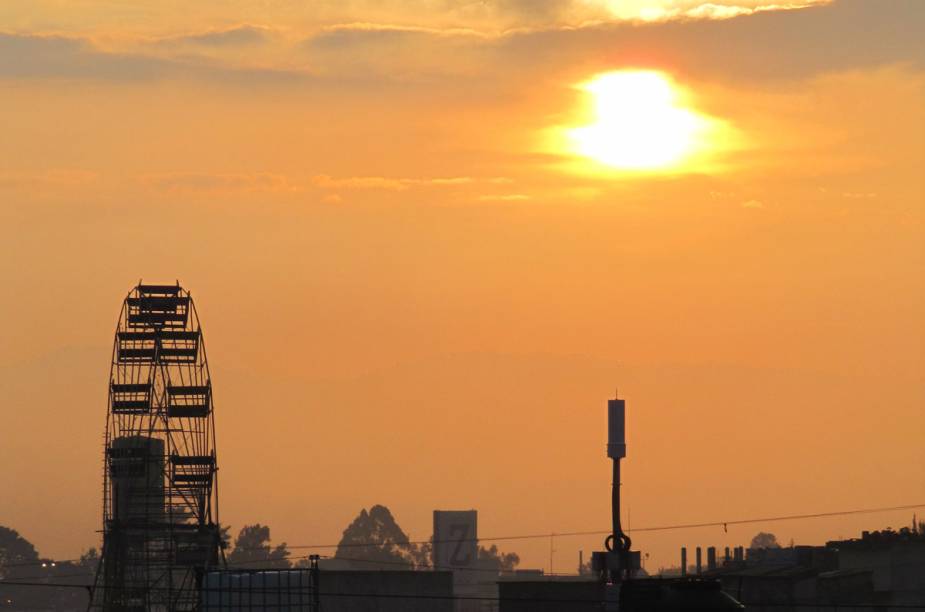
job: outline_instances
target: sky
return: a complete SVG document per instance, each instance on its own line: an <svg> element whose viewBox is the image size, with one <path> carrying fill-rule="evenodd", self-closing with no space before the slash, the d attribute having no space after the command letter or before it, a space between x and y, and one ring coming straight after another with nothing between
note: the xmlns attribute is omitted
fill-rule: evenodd
<svg viewBox="0 0 925 612"><path fill-rule="evenodd" d="M334 543L361 508L384 503L415 540L430 537L432 509L478 509L482 537L608 529L611 467L606 457L606 400L616 392L628 402L628 456L624 463L625 526L641 527L925 503L925 228L925 38L925 5L917 0L808 2L655 0L202 1L8 0L0 4L0 320L5 322L0 359L0 523L19 530L45 556L72 558L100 541L102 448L112 336L124 295L138 282L180 282L191 291L202 320L215 393L221 521L234 527L261 521L288 544ZM613 168L564 145L569 129L594 124L588 82L615 71L656 71L686 105L721 128L696 161L642 171ZM743 546L761 529L786 542L813 543L912 522L912 511L825 519L649 533L633 537L650 569L677 564L679 546ZM522 556L522 566L569 572L603 541L595 536L499 542Z"/></svg>

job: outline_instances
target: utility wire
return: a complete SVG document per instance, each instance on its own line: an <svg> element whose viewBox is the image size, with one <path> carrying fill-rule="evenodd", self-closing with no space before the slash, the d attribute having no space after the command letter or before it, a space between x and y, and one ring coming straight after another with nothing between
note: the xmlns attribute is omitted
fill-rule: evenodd
<svg viewBox="0 0 925 612"><path fill-rule="evenodd" d="M360 593L324 592L318 591L318 597L339 597L385 599L449 600L456 601L487 601L500 602L504 601L542 603L597 603L598 599L592 598L507 597L427 594L413 593ZM813 602L774 603L768 602L739 602L746 606L777 607L811 606L830 608L903 609L925 609L925 604L879 604L869 603L847 604L829 604ZM247 594L280 594L280 587L260 587L256 588L238 587L201 587L200 592L240 593ZM57 583L9 582L9 586L21 586L55 588L74 588L87 589L86 585L78 585ZM169 591L168 587L153 587L145 590L152 592ZM96 589L118 589L122 587L98 585ZM311 593L310 586L295 590L307 594Z"/></svg>
<svg viewBox="0 0 925 612"><path fill-rule="evenodd" d="M362 563L370 566L385 565L403 566L409 569L418 570L435 570L444 569L447 571L462 571L491 573L497 575L514 575L516 570L470 567L449 567L443 568L433 564L414 564L410 562L379 560L324 555L320 558L330 560L337 560ZM544 573L544 576L573 576L573 574L551 573Z"/></svg>
<svg viewBox="0 0 925 612"><path fill-rule="evenodd" d="M713 527L782 521L877 513L925 508L925 503L898 506L845 510L821 513L790 515L744 519L724 520L700 523L688 523L627 529L628 533L653 532L708 527ZM547 539L551 537L585 536L590 535L606 535L612 532L608 530L557 532L548 533L437 540L436 543L448 543L526 540L531 539ZM376 546L376 543L363 543L315 544L286 545L286 549L310 549L363 547ZM408 544L430 544L431 540L408 541Z"/></svg>
<svg viewBox="0 0 925 612"><path fill-rule="evenodd" d="M413 565L397 561L380 560L376 561L362 558L354 558L338 557L322 555L321 559L364 563L369 566L390 565L404 568L410 571L441 571L440 567L430 564ZM271 568L259 565L261 560L226 564L233 571L277 571L281 572L292 571L309 571L308 567L300 567L293 565L286 568ZM463 567L448 567L443 571L462 571L490 573L500 577L506 576L511 577L517 575L517 570ZM39 575L17 576L10 579L0 579L0 586L18 581L39 580L47 577ZM77 578L90 578L95 577L95 573L81 573L59 575L48 577L54 579ZM890 567L921 567L921 563L912 561L893 563ZM575 574L563 573L543 573L544 577L575 577ZM312 555L288 557L286 561L293 561L306 559ZM219 572L227 569L219 565L207 570ZM336 569L329 569L321 568L321 572L340 571ZM652 577L661 577L659 574Z"/></svg>
<svg viewBox="0 0 925 612"><path fill-rule="evenodd" d="M847 510L819 513L789 515L755 518L726 520L698 523L687 523L627 529L628 533L654 532L709 527L718 527L769 522L812 519L864 514L869 514L925 508L925 503L895 506ZM554 532L549 533L436 540L439 544L450 543L502 541L537 539L547 539L551 537L563 537L611 534L611 530L591 530L589 531ZM313 544L286 545L286 549L360 548L377 546L377 542L363 543ZM14 564L7 564L2 567L14 567L40 565L48 561L38 561ZM434 543L433 539L408 541L409 545ZM55 560L56 563L75 563L81 559ZM238 550L266 550L261 547L247 547Z"/></svg>

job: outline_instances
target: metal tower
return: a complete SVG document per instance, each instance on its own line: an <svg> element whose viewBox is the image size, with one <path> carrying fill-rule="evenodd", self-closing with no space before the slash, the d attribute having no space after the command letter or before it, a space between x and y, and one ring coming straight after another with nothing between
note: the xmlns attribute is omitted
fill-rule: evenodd
<svg viewBox="0 0 925 612"><path fill-rule="evenodd" d="M621 522L621 460L626 457L625 418L625 401L617 398L608 401L608 436L607 455L612 461L613 475L611 497L611 513L612 531L605 540L605 552L601 551L592 553L592 570L617 588L612 591L612 597L619 597L619 584L632 577L640 567L640 552L631 550L631 539L623 530Z"/></svg>
<svg viewBox="0 0 925 612"><path fill-rule="evenodd" d="M103 549L91 603L93 610L194 610L198 604L202 573L218 564L220 539L217 498L215 434L211 381L199 319L191 295L179 285L137 285L124 300L115 335L111 364L104 458Z"/></svg>
<svg viewBox="0 0 925 612"><path fill-rule="evenodd" d="M612 522L612 533L605 539L605 548L610 553L608 566L612 583L631 577L633 571L638 569L638 552L634 555L631 549L631 538L622 530L621 519L621 459L626 458L625 421L625 400L616 398L608 401L608 441L607 454L612 460L613 475L611 504Z"/></svg>

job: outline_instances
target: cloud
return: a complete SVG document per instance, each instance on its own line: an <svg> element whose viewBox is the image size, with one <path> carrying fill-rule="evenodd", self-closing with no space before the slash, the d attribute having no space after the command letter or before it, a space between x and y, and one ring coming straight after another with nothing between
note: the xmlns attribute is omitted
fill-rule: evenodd
<svg viewBox="0 0 925 612"><path fill-rule="evenodd" d="M553 23L576 19L585 20L592 17L604 17L607 12L605 6L595 6L596 2L568 0L496 0L485 4L493 7L496 12L502 15L510 15L516 17L518 21L522 23L526 20L537 22Z"/></svg>
<svg viewBox="0 0 925 612"><path fill-rule="evenodd" d="M7 78L104 78L122 80L136 80L161 75L165 64L160 60L139 56L104 53L97 50L88 40L54 35L25 35L0 32L0 77Z"/></svg>
<svg viewBox="0 0 925 612"><path fill-rule="evenodd" d="M526 31L539 29L578 28L591 24L650 21L705 19L724 19L763 11L790 10L828 3L832 0L717 0L706 2L702 0L482 0L475 2L464 0L446 0L440 3L408 0L379 0L375 2L354 1L333 13L343 22L355 21L359 15L366 20L387 17L403 25L396 28L407 31L450 27L475 31L489 35L498 35L515 30Z"/></svg>
<svg viewBox="0 0 925 612"><path fill-rule="evenodd" d="M603 23L584 27L512 34L499 43L501 54L538 65L583 65L591 57L604 58L613 65L664 66L683 74L712 78L758 81L772 79L803 79L826 73L898 63L908 63L921 67L925 66L925 38L920 35L918 24L925 18L925 4L916 0L895 0L886 10L878 4L861 0L842 0L795 11L750 10L750 14L727 19L671 20L637 24Z"/></svg>
<svg viewBox="0 0 925 612"><path fill-rule="evenodd" d="M372 177L374 176L363 177L333 178L327 175L315 175L311 180L314 185L323 189L374 189L395 190L399 191L409 188L405 181L408 179L394 179L382 177Z"/></svg>
<svg viewBox="0 0 925 612"><path fill-rule="evenodd" d="M367 62L393 66L413 58L423 49L428 48L442 57L447 46L457 46L465 54L472 53L471 44L484 42L488 37L473 30L430 28L381 23L351 22L324 27L306 37L300 46L315 59L322 69L329 66L332 62L339 65L361 59ZM416 64L428 58L418 55Z"/></svg>
<svg viewBox="0 0 925 612"><path fill-rule="evenodd" d="M742 208L753 209L763 209L765 206L763 202L755 199L751 199L742 203Z"/></svg>
<svg viewBox="0 0 925 612"><path fill-rule="evenodd" d="M396 178L377 176L332 177L328 175L314 175L306 181L271 172L236 173L184 172L142 174L135 177L138 182L147 187L172 193L196 193L215 194L238 193L291 193L303 191L309 184L327 193L321 198L328 203L338 203L344 200L339 191L348 190L377 190L403 192L415 188L454 188L473 184L496 185L511 183L510 179L503 177L474 178L464 177ZM478 199L486 201L510 201L527 199L526 195L518 194L485 195ZM0 187L3 187L3 175L0 175Z"/></svg>
<svg viewBox="0 0 925 612"><path fill-rule="evenodd" d="M334 23L389 21L407 26L469 28L489 33L521 28L575 27L594 22L637 20L643 16L700 14L709 19L718 9L708 13L702 6L712 6L740 10L753 10L759 6L787 6L823 2L827 0L444 0L314 0L310 2L291 0L208 0L200 2L179 2L175 0L135 0L131 2L108 0L82 0L71 2L49 0L7 1L0 3L4 23L21 25L43 23L59 31L83 31L166 32L180 23L185 27L199 28L227 24L299 25L305 32Z"/></svg>
<svg viewBox="0 0 925 612"><path fill-rule="evenodd" d="M529 195L517 193L512 194L487 194L478 196L478 201L489 202L500 202L523 201L531 199Z"/></svg>
<svg viewBox="0 0 925 612"><path fill-rule="evenodd" d="M56 169L37 173L22 173L0 172L0 189L35 189L49 187L78 187L94 183L100 178L96 172L76 169Z"/></svg>
<svg viewBox="0 0 925 612"><path fill-rule="evenodd" d="M339 37L348 37L353 34L361 35L368 39L374 37L388 39L419 34L421 35L449 37L454 36L464 36L480 38L486 38L490 36L476 29L459 27L443 28L401 25L387 23L365 22L349 22L322 27L311 39L318 41L335 40Z"/></svg>
<svg viewBox="0 0 925 612"><path fill-rule="evenodd" d="M279 193L300 191L299 187L295 185L284 175L264 172L250 173L217 173L180 172L176 173L159 173L142 175L137 178L143 185L170 192L234 193L274 192Z"/></svg>
<svg viewBox="0 0 925 612"><path fill-rule="evenodd" d="M306 58L317 72L333 75L386 75L390 78L403 80L424 75L435 77L464 74L475 75L491 63L488 56L496 39L494 35L467 28L450 27L442 28L400 25L381 23L356 22L335 25L323 28L304 39L300 46Z"/></svg>
<svg viewBox="0 0 925 612"><path fill-rule="evenodd" d="M213 80L231 84L262 85L270 83L310 83L316 80L312 75L302 71L272 67L241 67L216 62L209 58L186 57L179 59L159 57L132 51L104 51L87 38L39 34L17 34L0 32L0 79L41 79L96 80L119 82L132 82L170 78L185 78L195 80Z"/></svg>
<svg viewBox="0 0 925 612"><path fill-rule="evenodd" d="M763 0L714 0L708 3L701 0L496 0L485 4L494 5L499 14L512 14L524 19L570 26L579 26L594 22L599 23L629 21L656 21L706 19L725 19L767 11L792 10L829 3L833 0L793 0L778 2Z"/></svg>
<svg viewBox="0 0 925 612"><path fill-rule="evenodd" d="M541 14L555 23L543 24L513 20L514 28L487 30L459 4L448 2L451 16L441 23L435 14L417 24L407 10L409 23L394 24L371 21L347 21L318 27L314 34L282 33L268 26L243 25L146 41L110 42L111 50L104 51L86 37L0 32L0 78L52 78L127 81L176 77L260 86L281 83L320 85L335 83L369 88L386 82L405 83L418 79L432 89L437 85L458 86L462 75L475 96L481 84L521 86L521 79L536 84L536 78L582 67L592 69L631 65L664 67L695 77L748 80L808 78L822 73L901 63L925 67L925 40L918 27L925 15L925 3L918 0L894 0L887 9L866 0L840 0L832 4L746 0L706 2L675 0L657 3L662 17L646 23L629 23L617 16L573 22L581 6L620 7L627 12L653 6L651 2L582 2L543 2ZM490 13L519 14L535 3L513 0L477 4ZM368 8L373 17L386 10ZM804 10L783 10L812 5ZM353 11L365 10L362 2Z"/></svg>
<svg viewBox="0 0 925 612"><path fill-rule="evenodd" d="M768 3L761 0L734 0L711 2L703 2L696 0L663 0L657 3L650 0L624 3L613 5L614 15L628 19L640 19L644 21L657 21L703 19L719 20L754 14L762 12L795 10L828 4L833 0L806 0L776 3Z"/></svg>
<svg viewBox="0 0 925 612"><path fill-rule="evenodd" d="M925 41L917 26L925 16L925 3L915 0L895 0L887 10L866 0L840 0L836 2L660 2L661 16L631 23L617 18L585 21L575 25L529 26L491 32L468 29L407 26L371 23L349 23L328 27L305 40L303 47L317 72L335 74L377 74L406 80L410 74L456 78L461 74L482 81L495 79L500 83L527 80L580 66L602 69L609 66L670 67L673 71L694 77L754 81L774 79L800 80L827 73L901 63L925 67ZM652 3L630 2L618 6L644 7Z"/></svg>
<svg viewBox="0 0 925 612"><path fill-rule="evenodd" d="M341 178L336 178L326 175L317 175L312 177L311 182L316 186L323 189L376 189L402 191L418 186L456 186L476 182L472 177L416 178L390 178L378 176L361 176Z"/></svg>
<svg viewBox="0 0 925 612"><path fill-rule="evenodd" d="M230 47L252 46L268 42L271 38L272 29L267 27L251 25L240 25L231 28L212 30L202 32L165 37L156 39L153 43L160 46L186 46L217 47L221 48Z"/></svg>

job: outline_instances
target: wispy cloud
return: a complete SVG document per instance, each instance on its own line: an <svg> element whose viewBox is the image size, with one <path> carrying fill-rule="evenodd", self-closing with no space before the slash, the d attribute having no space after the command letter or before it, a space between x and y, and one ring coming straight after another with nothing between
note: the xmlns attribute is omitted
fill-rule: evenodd
<svg viewBox="0 0 925 612"><path fill-rule="evenodd" d="M307 72L284 67L266 66L254 67L247 63L217 62L214 58L187 54L170 57L160 54L139 52L140 48L151 45L151 39L137 40L120 44L129 46L127 50L104 50L89 38L51 34L20 34L0 31L0 79L41 79L92 80L118 82L135 82L174 78L183 78L202 81L209 80L233 84L260 85L272 83L314 82L315 77Z"/></svg>
<svg viewBox="0 0 925 612"><path fill-rule="evenodd" d="M405 178L395 178L376 176L360 176L337 178L326 175L317 175L312 177L311 182L316 186L323 189L375 189L403 191L413 187L425 187L456 186L474 183L477 179L470 177ZM480 179L486 181L494 181L498 178Z"/></svg>
<svg viewBox="0 0 925 612"><path fill-rule="evenodd" d="M347 34L356 32L363 33L379 33L386 35L391 33L400 34L422 34L442 36L470 36L482 38L487 37L491 34L472 28L460 27L436 27L414 26L385 23L367 22L348 22L321 27L316 37L332 36L339 34Z"/></svg>
<svg viewBox="0 0 925 612"><path fill-rule="evenodd" d="M300 191L300 187L289 180L285 175L265 172L247 173L222 173L178 172L176 173L160 173L140 175L137 180L143 185L170 192L232 193L237 192L251 193L256 192L268 192L279 193Z"/></svg>
<svg viewBox="0 0 925 612"><path fill-rule="evenodd" d="M720 20L764 12L796 10L828 4L833 0L805 0L789 2L770 3L759 0L732 0L709 2L703 2L696 0L663 0L659 2L653 1L617 4L612 5L615 16L627 19L639 19L645 21L658 21L699 19Z"/></svg>
<svg viewBox="0 0 925 612"><path fill-rule="evenodd" d="M502 202L523 201L531 199L529 195L518 193L511 194L484 194L477 197L478 201L489 202Z"/></svg>
<svg viewBox="0 0 925 612"><path fill-rule="evenodd" d="M268 27L245 24L229 28L212 30L195 33L184 34L159 38L152 41L155 45L186 45L210 47L227 47L250 46L268 42L271 37L272 30Z"/></svg>
<svg viewBox="0 0 925 612"><path fill-rule="evenodd" d="M0 189L31 189L47 187L73 187L91 184L99 179L98 173L92 171L76 169L55 169L42 172L34 173L24 172L20 173L10 172L0 172Z"/></svg>
<svg viewBox="0 0 925 612"><path fill-rule="evenodd" d="M159 75L163 72L164 62L157 59L134 55L101 52L87 39L56 35L0 33L0 78L101 78L123 80L137 80Z"/></svg>
<svg viewBox="0 0 925 612"><path fill-rule="evenodd" d="M525 79L589 62L589 58L633 58L657 56L658 61L693 76L749 79L800 78L846 69L904 62L923 65L925 41L916 28L923 14L920 1L896 0L887 12L860 0L842 0L824 9L791 10L828 3L806 1L777 3L755 0L600 3L598 9L616 6L637 16L648 7L651 24L627 23L620 14L604 19L563 22L581 2L542 2L551 24L514 20L515 28L485 29L463 15L398 24L357 20L324 25L306 24L302 32L245 22L234 27L180 33L161 37L105 39L105 49L86 36L0 32L0 79L48 78L129 81L174 78L264 86L278 83L376 85L389 81L406 84L416 78L430 86L458 83L461 74L472 82L471 92L495 78L490 86ZM514 1L488 4L492 13L526 11L535 3ZM370 11L372 17L384 17L385 10ZM838 45L845 39L853 41L849 48Z"/></svg>

